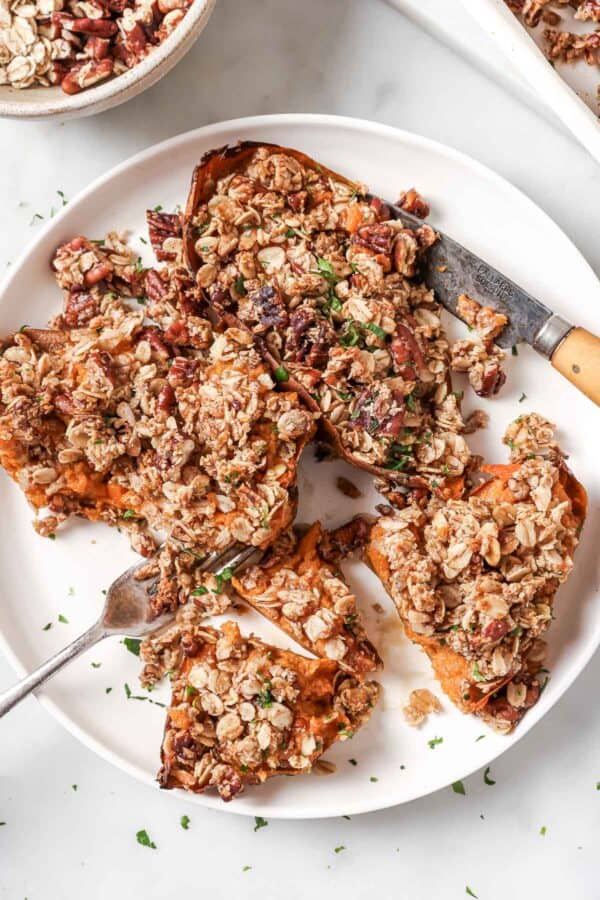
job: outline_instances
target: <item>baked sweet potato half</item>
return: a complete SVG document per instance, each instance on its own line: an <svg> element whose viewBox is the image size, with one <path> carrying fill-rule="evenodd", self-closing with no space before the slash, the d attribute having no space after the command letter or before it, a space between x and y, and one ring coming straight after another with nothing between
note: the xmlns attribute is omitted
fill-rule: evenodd
<svg viewBox="0 0 600 900"><path fill-rule="evenodd" d="M200 626L196 632L194 650L187 653L173 676L172 702L169 708L162 750L162 766L159 776L160 786L198 792L214 787L225 801L230 800L248 785L261 783L272 776L307 774L321 755L335 742L349 738L369 719L379 695L379 686L374 682L362 682L345 672L332 660L312 660L264 643L254 636L243 637L234 622L226 622L220 630Z"/></svg>
<svg viewBox="0 0 600 900"><path fill-rule="evenodd" d="M175 270L155 274L166 292L147 307L127 302L133 292L143 295L144 285L135 256L116 234L97 243L79 236L58 249L52 263L62 293L64 306L49 330L23 328L0 345L0 463L17 482L34 508L49 513L35 524L42 535L53 535L62 522L74 514L129 529L135 549L150 557L156 548L150 529L166 534L178 551L196 556L237 542L266 547L288 528L295 515L297 463L302 450L314 433L314 417L294 393L278 391L269 370L245 330L228 329L218 335L193 303L183 311L176 300L183 289L190 304L190 288ZM149 323L147 313L157 317Z"/></svg>
<svg viewBox="0 0 600 900"><path fill-rule="evenodd" d="M319 413L326 438L347 461L388 479L420 485L461 476L469 457L457 395L452 393L448 371L448 344L441 326L440 309L433 295L418 278L419 259L437 238L427 224L413 232L389 217L389 209L362 186L326 168L299 151L268 144L245 142L206 153L194 173L183 222L184 256L213 312L226 324L246 328L282 387L297 390L309 408Z"/></svg>
<svg viewBox="0 0 600 900"><path fill-rule="evenodd" d="M465 498L443 502L433 496L426 507L410 506L378 521L373 530L366 555L394 600L408 637L425 650L444 691L462 711L480 715L501 732L509 732L539 696L540 685L536 677L544 663L544 646L541 638L551 623L556 590L569 574L586 510L586 492L560 459L533 457L512 464L481 467L491 478Z"/></svg>
<svg viewBox="0 0 600 900"><path fill-rule="evenodd" d="M272 621L301 645L319 657L336 660L341 668L359 675L373 671L382 663L375 648L368 639L358 610L356 600L337 569L323 558L319 548L325 534L317 521L299 540L293 532L289 533L289 544L281 555L276 551L263 562L246 570L239 576L232 579L233 588L249 605Z"/></svg>

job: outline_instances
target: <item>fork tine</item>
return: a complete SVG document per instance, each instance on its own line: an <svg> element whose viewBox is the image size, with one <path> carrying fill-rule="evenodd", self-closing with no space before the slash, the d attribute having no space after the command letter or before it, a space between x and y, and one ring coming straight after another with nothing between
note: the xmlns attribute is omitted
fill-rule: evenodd
<svg viewBox="0 0 600 900"><path fill-rule="evenodd" d="M259 553L262 555L263 551L255 547L237 543L227 547L224 550L214 551L206 556L198 566L199 571L220 574L228 568L234 569L240 566L249 560L254 554Z"/></svg>

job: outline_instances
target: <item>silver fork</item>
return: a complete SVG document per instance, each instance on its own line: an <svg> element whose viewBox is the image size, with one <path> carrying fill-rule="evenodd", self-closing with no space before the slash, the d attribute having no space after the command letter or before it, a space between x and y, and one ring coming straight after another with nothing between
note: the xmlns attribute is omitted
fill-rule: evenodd
<svg viewBox="0 0 600 900"><path fill-rule="evenodd" d="M0 695L0 718L27 696L42 685L65 665L106 637L117 636L143 637L168 624L174 618L175 612L152 618L149 601L158 580L156 576L146 579L136 579L135 575L148 561L144 561L127 570L113 582L107 592L104 608L98 620L78 638L54 655L34 671ZM210 554L199 565L199 571L211 571L218 575L230 570L238 569L254 555L261 552L254 547L235 545L227 550Z"/></svg>

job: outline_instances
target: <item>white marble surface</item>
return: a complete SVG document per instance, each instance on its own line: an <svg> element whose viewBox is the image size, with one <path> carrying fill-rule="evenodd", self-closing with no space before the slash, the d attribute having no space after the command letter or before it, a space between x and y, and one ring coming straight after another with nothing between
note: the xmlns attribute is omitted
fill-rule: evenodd
<svg viewBox="0 0 600 900"><path fill-rule="evenodd" d="M344 897L465 898L467 885L482 900L544 896L546 900L598 898L599 760L600 722L594 708L600 672L598 656L544 721L492 767L496 785L486 786L482 772L466 780L466 797L447 789L401 808L348 820L273 822L255 833L249 819L202 810L139 785L84 749L30 699L0 725L0 872L0 897L32 900L191 897L230 898L236 891L248 898L323 896L327 890ZM510 96L379 0L222 0L199 44L163 82L128 104L98 117L64 124L0 122L0 235L0 271L35 236L34 213L48 215L60 189L70 198L89 181L138 150L174 134L215 120L250 114L291 111L339 113L375 119L419 132L456 146L492 166L528 193L557 220L600 272L600 208L595 201L600 184L600 170L579 145ZM135 832L146 827L158 850L138 846ZM0 659L0 690L14 679L8 665ZM1 539L10 540L10 525L0 519ZM178 825L183 813L192 819L188 832Z"/></svg>

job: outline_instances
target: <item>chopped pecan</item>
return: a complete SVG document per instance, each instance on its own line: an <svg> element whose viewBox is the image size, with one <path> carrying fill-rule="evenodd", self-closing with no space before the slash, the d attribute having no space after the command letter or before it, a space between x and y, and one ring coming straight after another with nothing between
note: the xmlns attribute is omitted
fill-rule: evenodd
<svg viewBox="0 0 600 900"><path fill-rule="evenodd" d="M158 395L157 400L157 407L161 412L170 413L174 406L176 401L173 389L169 383L168 383L163 386Z"/></svg>
<svg viewBox="0 0 600 900"><path fill-rule="evenodd" d="M189 343L190 337L189 331L187 326L182 320L175 320L166 330L164 334L165 340L166 341L175 345L185 345Z"/></svg>
<svg viewBox="0 0 600 900"><path fill-rule="evenodd" d="M417 372L424 366L424 360L422 352L414 335L408 327L402 323L397 323L395 334L390 346L394 369L397 373L407 380L415 380Z"/></svg>
<svg viewBox="0 0 600 900"><path fill-rule="evenodd" d="M167 377L169 382L173 387L178 386L186 386L190 384L193 379L194 374L198 367L198 363L196 360L178 356L173 359Z"/></svg>
<svg viewBox="0 0 600 900"><path fill-rule="evenodd" d="M306 308L302 308L295 311L290 318L289 336L286 345L286 350L294 356L295 361L303 363L312 368L320 369L326 365L329 357L329 351L335 340L335 334L328 321L317 315L315 311Z"/></svg>
<svg viewBox="0 0 600 900"><path fill-rule="evenodd" d="M177 238L181 237L182 231L181 221L179 215L165 213L154 210L147 210L146 215L150 242L158 260L163 261L173 261L177 258L175 253L163 249L164 242L169 238Z"/></svg>
<svg viewBox="0 0 600 900"><path fill-rule="evenodd" d="M161 277L160 273L154 269L148 269L145 274L145 288L148 298L152 301L157 302L163 299L168 294L169 290L168 286Z"/></svg>
<svg viewBox="0 0 600 900"><path fill-rule="evenodd" d="M393 247L393 260L396 271L407 277L414 277L417 270L417 260L418 244L414 233L409 229L403 229L397 232Z"/></svg>
<svg viewBox="0 0 600 900"><path fill-rule="evenodd" d="M99 61L93 61L79 64L71 68L69 72L62 80L61 84L62 90L69 94L75 94L109 77L113 71L113 61L110 59L103 59Z"/></svg>
<svg viewBox="0 0 600 900"><path fill-rule="evenodd" d="M95 296L88 292L84 291L70 291L66 296L63 308L63 318L66 325L70 328L80 328L87 324L99 311L99 304Z"/></svg>
<svg viewBox="0 0 600 900"><path fill-rule="evenodd" d="M299 213L305 212L306 205L308 197L308 194L306 190L303 190L288 194L287 198L287 202L294 212Z"/></svg>
<svg viewBox="0 0 600 900"><path fill-rule="evenodd" d="M264 328L279 327L285 327L288 321L288 316L279 291L276 286L269 284L265 284L259 290L248 297L251 304L251 319Z"/></svg>
<svg viewBox="0 0 600 900"><path fill-rule="evenodd" d="M430 208L428 204L422 196L416 189L413 188L408 191L402 193L399 198L398 202L398 206L407 212L422 219L427 218L430 213Z"/></svg>
<svg viewBox="0 0 600 900"><path fill-rule="evenodd" d="M383 254L387 256L391 255L392 244L394 233L390 225L383 223L366 225L360 227L352 237L352 243L366 248L378 254Z"/></svg>

